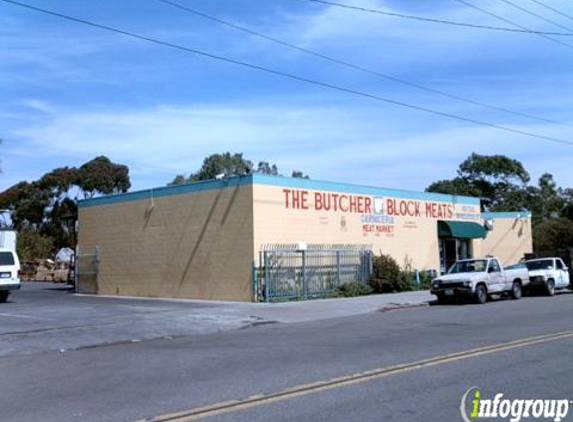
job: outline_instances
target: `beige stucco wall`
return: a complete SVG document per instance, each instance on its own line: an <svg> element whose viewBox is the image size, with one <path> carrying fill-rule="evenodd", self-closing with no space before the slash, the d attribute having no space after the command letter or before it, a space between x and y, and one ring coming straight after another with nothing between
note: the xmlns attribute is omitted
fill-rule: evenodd
<svg viewBox="0 0 573 422"><path fill-rule="evenodd" d="M291 196L287 197L285 191L288 187L255 184L253 188L254 204L254 251L255 257L265 244L294 244L300 242L308 244L345 244L370 245L376 254L390 254L403 266L408 259L414 268L421 270L428 269L440 270L437 220L473 221L480 223L479 205L471 205L445 201L409 200L407 194L403 198L370 194L355 194L370 198L370 211L364 208L355 212L345 212L341 210L316 210L315 193L326 193L345 194L340 191L301 189L307 191L305 206L299 202L293 205ZM392 224L365 222L364 218L374 214L373 206L374 198L378 198L384 206L384 214L388 215L387 200L394 200L397 208L402 200L410 204L410 210L414 211L417 205L420 212L419 216L392 215ZM450 207L451 213L445 212L442 216L426 214L426 205L437 207Z"/></svg>
<svg viewBox="0 0 573 422"><path fill-rule="evenodd" d="M253 240L252 185L247 185L173 195L130 201L101 205L84 206L79 208L79 243L80 253L91 253L97 244L100 248L101 260L99 268L97 293L109 295L123 295L243 301L252 301L252 260ZM80 284L79 291L94 292L95 287L87 281L85 285Z"/></svg>
<svg viewBox="0 0 573 422"><path fill-rule="evenodd" d="M476 256L492 255L498 257L504 265L508 265L516 263L523 258L525 253L531 253L533 250L532 240L531 219L527 213L522 217L497 217L493 214L493 230L487 232L485 240L475 241L476 247Z"/></svg>
<svg viewBox="0 0 573 422"><path fill-rule="evenodd" d="M151 190L117 198L97 200L82 204L79 210L79 248L81 254L92 253L99 246L101 260L97 279L88 276L81 279L79 291L99 294L246 301L253 301L252 280L252 263L258 262L259 252L267 245L306 243L310 245L367 245L377 254L391 254L402 266L408 261L415 270L440 269L437 220L473 221L483 225L478 203L472 199L356 187L358 193L353 193L350 184L341 191L336 188L342 185L325 182L294 182L290 179L257 176L228 182L209 182L211 188L162 189L152 197ZM494 216L494 228L484 240L472 240L474 256L497 255L506 265L515 262L532 249L530 218L511 218ZM325 209L326 197L331 199L331 209Z"/></svg>

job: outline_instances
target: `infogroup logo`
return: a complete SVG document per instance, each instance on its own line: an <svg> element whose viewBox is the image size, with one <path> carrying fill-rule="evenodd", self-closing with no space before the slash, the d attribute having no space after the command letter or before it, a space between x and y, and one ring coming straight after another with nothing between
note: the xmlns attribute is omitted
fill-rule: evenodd
<svg viewBox="0 0 573 422"><path fill-rule="evenodd" d="M504 393L498 393L494 395L492 399L483 398L481 389L477 387L472 387L465 392L462 397L460 406L460 410L462 418L465 422L473 422L483 419L507 419L511 422L519 422L523 420L551 420L555 422L559 422L568 416L570 406L573 402L568 399L510 399L504 398Z"/></svg>

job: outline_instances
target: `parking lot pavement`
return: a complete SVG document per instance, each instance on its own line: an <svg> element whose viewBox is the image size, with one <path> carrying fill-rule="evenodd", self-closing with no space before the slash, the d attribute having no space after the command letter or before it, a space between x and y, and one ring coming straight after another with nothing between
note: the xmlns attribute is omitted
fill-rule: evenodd
<svg viewBox="0 0 573 422"><path fill-rule="evenodd" d="M65 285L48 283L23 283L20 291L14 292L7 303L0 305L0 357L19 354L28 354L58 350L62 351L122 342L135 342L153 339L197 335L244 328L260 324L301 322L355 315L400 307L421 305L432 299L428 292L415 292L390 295L379 295L357 298L269 304L261 303L217 302L190 300L169 300L73 295Z"/></svg>
<svg viewBox="0 0 573 422"><path fill-rule="evenodd" d="M66 286L48 283L23 283L22 289L10 296L9 302L0 306L0 356L34 353L51 350L65 350L128 341L138 341L163 337L195 335L235 329L247 326L257 321L255 317L233 315L218 308L218 304L200 303L182 303L131 299L127 300L96 297L84 297L70 294Z"/></svg>

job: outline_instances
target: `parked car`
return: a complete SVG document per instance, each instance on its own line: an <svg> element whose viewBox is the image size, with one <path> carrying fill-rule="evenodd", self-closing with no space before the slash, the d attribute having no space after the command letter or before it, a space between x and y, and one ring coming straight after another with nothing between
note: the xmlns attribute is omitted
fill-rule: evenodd
<svg viewBox="0 0 573 422"><path fill-rule="evenodd" d="M16 252L11 249L0 249L0 303L6 302L11 291L20 289L20 282L18 274L20 267L19 260Z"/></svg>
<svg viewBox="0 0 573 422"><path fill-rule="evenodd" d="M564 263L561 258L543 258L524 261L529 273L530 283L528 287L531 290L540 290L549 296L553 296L556 290L561 290L570 287L570 277L567 266Z"/></svg>
<svg viewBox="0 0 573 422"><path fill-rule="evenodd" d="M484 304L492 295L509 296L515 299L521 299L523 288L529 284L529 274L526 267L520 267L512 269L504 269L496 257L487 257L483 259L470 259L457 261L450 269L447 274L439 277L432 281L431 293L437 296L438 302L444 302L450 298L461 297L473 298L477 303Z"/></svg>

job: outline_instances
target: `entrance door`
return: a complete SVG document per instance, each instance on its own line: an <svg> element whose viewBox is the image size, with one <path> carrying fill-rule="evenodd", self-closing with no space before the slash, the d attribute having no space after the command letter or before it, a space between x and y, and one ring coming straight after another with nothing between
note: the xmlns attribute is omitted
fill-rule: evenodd
<svg viewBox="0 0 573 422"><path fill-rule="evenodd" d="M456 262L457 258L457 247L455 239L441 239L442 249L442 255L441 259L442 273L447 272L452 265Z"/></svg>
<svg viewBox="0 0 573 422"><path fill-rule="evenodd" d="M440 238L440 269L442 274L446 273L453 264L458 260L467 259L471 259L473 256L471 245L471 239L455 238Z"/></svg>

